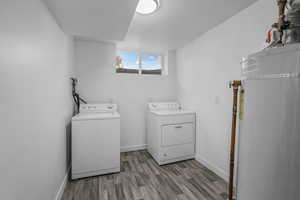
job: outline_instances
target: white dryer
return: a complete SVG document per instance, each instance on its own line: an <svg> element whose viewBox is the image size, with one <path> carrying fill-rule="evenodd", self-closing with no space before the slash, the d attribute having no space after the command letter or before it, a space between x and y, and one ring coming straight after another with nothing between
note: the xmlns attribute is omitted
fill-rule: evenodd
<svg viewBox="0 0 300 200"><path fill-rule="evenodd" d="M112 173L120 171L120 116L117 110L117 104L87 104L81 106L80 113L72 118L72 179L75 179L104 174Z"/></svg>
<svg viewBox="0 0 300 200"><path fill-rule="evenodd" d="M182 109L179 103L175 102L164 102L162 103L148 103L147 128L147 150L157 162L160 165L167 164L169 163L195 158L195 134L196 112Z"/></svg>

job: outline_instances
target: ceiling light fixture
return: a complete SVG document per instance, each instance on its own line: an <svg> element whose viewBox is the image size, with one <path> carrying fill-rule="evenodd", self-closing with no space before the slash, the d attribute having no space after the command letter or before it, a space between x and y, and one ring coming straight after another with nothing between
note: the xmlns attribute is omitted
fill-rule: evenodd
<svg viewBox="0 0 300 200"><path fill-rule="evenodd" d="M144 15L153 13L154 12L159 8L160 4L159 0L139 0L138 7L137 5L136 11L137 13L142 14Z"/></svg>

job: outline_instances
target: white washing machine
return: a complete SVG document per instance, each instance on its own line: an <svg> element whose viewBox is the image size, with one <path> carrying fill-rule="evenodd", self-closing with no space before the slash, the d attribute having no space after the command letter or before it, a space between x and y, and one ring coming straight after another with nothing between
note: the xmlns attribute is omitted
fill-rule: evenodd
<svg viewBox="0 0 300 200"><path fill-rule="evenodd" d="M196 112L182 109L179 103L175 102L164 102L162 103L148 103L147 128L147 150L157 162L160 165L166 164L170 163L195 158L195 134Z"/></svg>
<svg viewBox="0 0 300 200"><path fill-rule="evenodd" d="M120 170L120 115L117 111L117 104L87 104L82 106L81 104L80 113L72 118L72 179L76 179L104 174L119 172Z"/></svg>

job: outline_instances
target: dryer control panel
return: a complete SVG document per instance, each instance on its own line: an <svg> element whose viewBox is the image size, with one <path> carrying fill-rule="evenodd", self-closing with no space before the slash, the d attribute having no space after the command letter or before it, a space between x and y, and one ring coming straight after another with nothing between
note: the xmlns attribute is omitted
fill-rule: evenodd
<svg viewBox="0 0 300 200"><path fill-rule="evenodd" d="M177 102L153 102L148 104L148 108L150 111L155 110L176 110L181 109L181 107L179 103Z"/></svg>

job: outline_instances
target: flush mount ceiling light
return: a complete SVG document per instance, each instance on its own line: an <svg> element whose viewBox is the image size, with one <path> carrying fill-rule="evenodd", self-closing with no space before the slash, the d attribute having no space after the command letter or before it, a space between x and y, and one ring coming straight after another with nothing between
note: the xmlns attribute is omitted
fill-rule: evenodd
<svg viewBox="0 0 300 200"><path fill-rule="evenodd" d="M136 11L137 13L147 15L145 14L150 14L154 12L158 9L160 5L159 0L139 0L138 7L137 5Z"/></svg>

